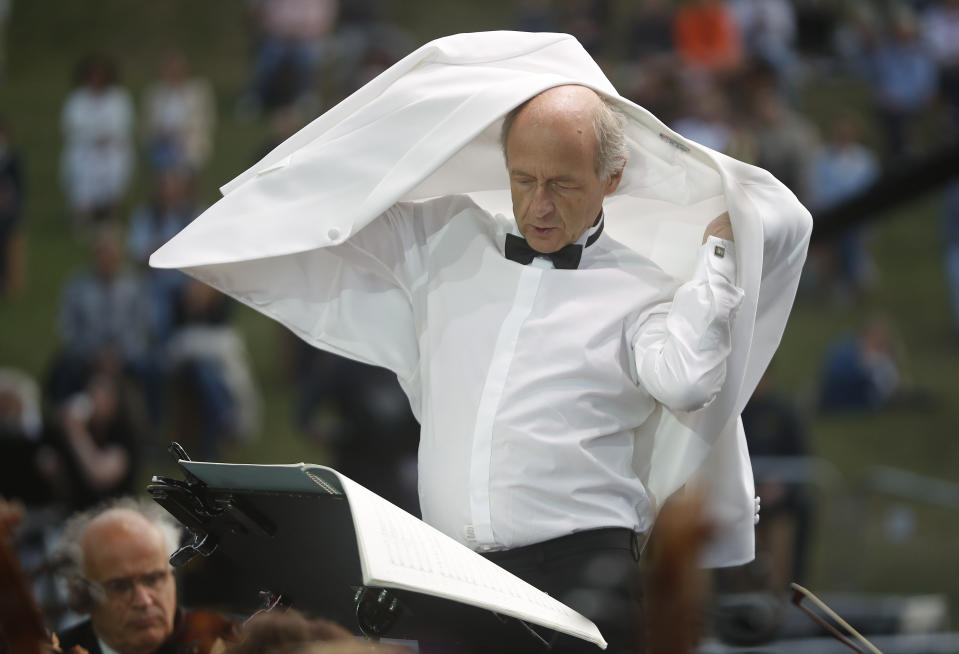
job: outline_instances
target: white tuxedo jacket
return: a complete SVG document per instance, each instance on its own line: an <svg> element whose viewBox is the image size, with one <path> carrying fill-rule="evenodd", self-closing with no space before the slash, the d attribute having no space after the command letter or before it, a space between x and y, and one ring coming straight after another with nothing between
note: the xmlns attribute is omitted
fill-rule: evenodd
<svg viewBox="0 0 959 654"><path fill-rule="evenodd" d="M225 196L151 257L151 266L181 269L279 321L316 346L397 371L409 369L417 354L412 324L373 324L353 343L329 343L317 338L309 277L297 271L322 269L323 248L344 242L396 202L467 192L492 213L510 214L508 181L498 139L503 114L546 88L573 83L587 86L612 100L628 117L629 160L619 190L604 203L611 236L649 257L680 281L690 278L705 225L724 210L730 214L736 241L738 285L746 294L735 321L724 389L707 408L683 414L660 410L637 432L634 466L657 507L684 484L703 486L718 532L703 560L706 566L736 565L754 557L754 490L749 460L739 415L779 344L794 297L812 229L811 217L792 193L768 173L682 138L642 108L621 97L578 42L569 35L491 32L449 36L422 46L279 146L261 161L222 188ZM394 346L374 355L362 345L367 339L384 339ZM378 293L369 299L381 314L384 303L405 301Z"/></svg>

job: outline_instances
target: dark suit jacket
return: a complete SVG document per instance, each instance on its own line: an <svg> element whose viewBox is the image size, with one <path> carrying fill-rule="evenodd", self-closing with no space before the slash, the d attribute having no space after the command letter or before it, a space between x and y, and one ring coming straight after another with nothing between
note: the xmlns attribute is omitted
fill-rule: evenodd
<svg viewBox="0 0 959 654"><path fill-rule="evenodd" d="M75 645L83 646L91 654L103 654L90 620L88 619L76 625L57 634L62 648L65 652ZM182 648L177 646L175 642L170 642L176 640L183 624L182 611L178 610L175 617L173 635L152 654L191 654L191 648Z"/></svg>

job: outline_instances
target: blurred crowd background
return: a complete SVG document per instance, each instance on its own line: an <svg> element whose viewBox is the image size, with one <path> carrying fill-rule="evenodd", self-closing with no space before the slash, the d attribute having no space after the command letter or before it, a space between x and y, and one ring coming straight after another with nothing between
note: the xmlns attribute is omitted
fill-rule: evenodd
<svg viewBox="0 0 959 654"><path fill-rule="evenodd" d="M953 571L959 546L959 383L959 0L488 0L484 3L371 0L179 0L154 3L0 0L0 495L26 502L28 517L19 537L22 555L51 620L62 620L64 608L47 553L65 514L109 496L143 492L150 476L174 470L166 445L177 439L195 459L268 463L327 463L415 513L416 424L391 374L313 350L276 324L177 272L150 270L148 255L217 199L217 189L288 136L424 42L449 33L494 29L567 32L576 36L622 93L692 140L772 171L811 209L817 226L794 312L778 355L743 415L763 506L757 562L716 576L718 591L780 590L791 580L833 593L932 598L926 626L959 616L959 576Z"/></svg>

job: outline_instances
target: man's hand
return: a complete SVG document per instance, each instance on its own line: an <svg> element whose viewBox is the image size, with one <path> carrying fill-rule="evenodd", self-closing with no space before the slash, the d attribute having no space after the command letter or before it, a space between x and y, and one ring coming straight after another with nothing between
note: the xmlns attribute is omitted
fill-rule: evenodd
<svg viewBox="0 0 959 654"><path fill-rule="evenodd" d="M705 243L709 236L714 236L732 242L734 241L733 232L728 212L724 213L713 219L707 226L703 236L702 243Z"/></svg>

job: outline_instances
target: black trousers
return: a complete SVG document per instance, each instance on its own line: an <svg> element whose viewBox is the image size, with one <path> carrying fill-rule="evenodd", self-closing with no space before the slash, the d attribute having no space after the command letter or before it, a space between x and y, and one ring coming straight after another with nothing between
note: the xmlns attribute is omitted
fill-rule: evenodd
<svg viewBox="0 0 959 654"><path fill-rule="evenodd" d="M623 528L604 528L576 533L536 544L482 555L498 565L592 620L607 641L609 654L641 654L644 650L641 582L638 562L639 550L636 536L631 530ZM464 645L453 648L435 643L421 642L420 650L425 653L442 652L471 653L475 651L505 653L598 654L603 651L590 642L534 625L532 627L549 645L540 643L532 635L518 632L510 642L477 644L476 650Z"/></svg>

